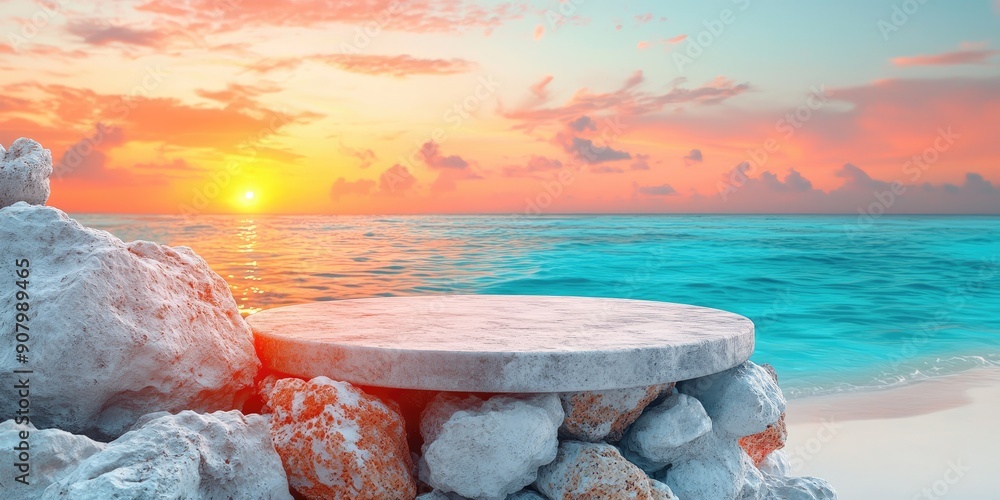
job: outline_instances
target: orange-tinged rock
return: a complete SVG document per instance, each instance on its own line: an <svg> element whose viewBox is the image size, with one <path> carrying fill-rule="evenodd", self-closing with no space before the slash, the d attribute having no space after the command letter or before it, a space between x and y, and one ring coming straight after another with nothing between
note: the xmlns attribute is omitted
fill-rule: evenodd
<svg viewBox="0 0 1000 500"><path fill-rule="evenodd" d="M778 421L774 424L769 425L766 430L753 435L742 437L738 440L740 445L752 459L755 465L759 468L765 457L773 451L784 447L787 437L787 430L785 420L785 413L781 413ZM761 367L765 369L771 376L776 384L778 381L777 372L771 364L762 364Z"/></svg>
<svg viewBox="0 0 1000 500"><path fill-rule="evenodd" d="M654 500L675 499L669 487L650 478L639 468L625 459L614 446L602 443L591 443L572 441L564 441L560 445L556 459L539 470L535 488L548 498L559 500L588 499Z"/></svg>
<svg viewBox="0 0 1000 500"><path fill-rule="evenodd" d="M758 467L760 466L765 457L773 451L784 447L787 437L787 430L785 420L785 414L782 413L777 423L771 425L764 431L760 433L740 438L739 441L740 446L744 449Z"/></svg>
<svg viewBox="0 0 1000 500"><path fill-rule="evenodd" d="M270 393L262 395L267 407L271 409L271 435L292 487L307 499L414 499L417 487L411 474L412 466L402 419L395 408L345 382L337 382L324 377L317 377L308 382L295 378L279 379L272 384L262 384Z"/></svg>
<svg viewBox="0 0 1000 500"><path fill-rule="evenodd" d="M626 428L634 422L651 402L672 388L674 384L662 384L655 386L613 390L566 393L559 394L566 417L559 431L562 436L578 440L592 442L604 440L611 442L620 440Z"/></svg>

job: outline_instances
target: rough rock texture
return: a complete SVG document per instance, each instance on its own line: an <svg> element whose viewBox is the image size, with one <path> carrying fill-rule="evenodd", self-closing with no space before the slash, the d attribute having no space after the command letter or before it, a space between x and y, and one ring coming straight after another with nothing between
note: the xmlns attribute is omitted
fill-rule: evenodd
<svg viewBox="0 0 1000 500"><path fill-rule="evenodd" d="M646 439L656 442L657 434L653 432L641 433L648 417L655 424L659 407L650 408L633 426L623 441L627 454L636 456L648 472L652 467L665 466L652 474L654 478L667 484L679 498L733 498L747 500L772 500L792 498L813 499L836 497L825 481L809 478L787 478L762 472L740 444L740 438L763 433L748 440L756 454L767 448L761 460L773 450L785 404L772 369L748 362L727 371L678 384L680 395L698 399L711 420L711 431L676 447L671 447L668 441L651 454ZM780 462L782 455L775 455L773 468L788 470ZM673 398L668 398L662 406L669 405Z"/></svg>
<svg viewBox="0 0 1000 500"><path fill-rule="evenodd" d="M787 429L785 421L785 413L782 412L776 424L769 425L767 429L760 433L740 438L740 445L754 461L755 465L759 467L766 456L775 450L784 448L787 437ZM778 380L777 373L773 366L765 363L760 365L771 377L777 385Z"/></svg>
<svg viewBox="0 0 1000 500"><path fill-rule="evenodd" d="M768 500L837 500L837 495L830 483L822 479L811 477L798 477L776 476L764 474L764 483L767 488L764 498Z"/></svg>
<svg viewBox="0 0 1000 500"><path fill-rule="evenodd" d="M48 199L50 192L49 176L53 173L51 152L32 139L18 138L6 152L0 144L0 209L21 201L34 205L44 205Z"/></svg>
<svg viewBox="0 0 1000 500"><path fill-rule="evenodd" d="M784 447L787 437L787 429L785 421L785 415L783 412L776 423L769 425L767 429L760 433L748 436L740 437L739 442L740 446L745 450L757 466L760 467L762 462L766 456L774 451Z"/></svg>
<svg viewBox="0 0 1000 500"><path fill-rule="evenodd" d="M13 368L33 368L30 384L33 423L40 428L54 427L103 440L119 436L144 414L162 410L176 412L188 409L204 412L239 408L252 390L253 378L260 364L255 355L250 330L241 317L227 283L189 248L163 246L148 242L124 243L107 232L85 228L57 209L20 203L0 210L0 275L14 277L19 270L29 270L25 291L12 279L0 280L0 302L12 305L0 311L0 332L14 332L16 322L30 327L28 363L18 363L13 354L0 357L0 420L14 417L17 401ZM27 293L28 322L18 321L14 307L18 290ZM27 265L16 266L21 259L31 259Z"/></svg>
<svg viewBox="0 0 1000 500"><path fill-rule="evenodd" d="M423 455L420 462L420 479L441 492L453 492L468 498L485 499L501 499L520 490L535 480L539 467L550 462L555 458L558 446L557 431L564 417L558 397L553 394L523 398L496 396L481 404L477 398L460 399L443 394L433 400L425 411L421 427L424 438Z"/></svg>
<svg viewBox="0 0 1000 500"><path fill-rule="evenodd" d="M648 471L658 470L684 455L684 446L712 431L712 423L698 399L674 392L661 403L650 408L630 427L620 444L626 457L635 464Z"/></svg>
<svg viewBox="0 0 1000 500"><path fill-rule="evenodd" d="M737 438L763 432L772 424L776 423L786 407L786 402L776 382L768 370L748 361L731 369L715 374L679 383L678 388L680 392L696 398L701 402L712 421L715 430Z"/></svg>
<svg viewBox="0 0 1000 500"><path fill-rule="evenodd" d="M681 447L676 453L677 457L671 463L670 468L653 475L654 478L667 484L679 498L709 498L713 499L736 498L744 488L748 475L752 472L759 473L747 455L742 450L735 439L715 432L711 432Z"/></svg>
<svg viewBox="0 0 1000 500"><path fill-rule="evenodd" d="M574 441L564 441L559 446L558 454L554 461L539 470L535 488L550 499L566 500L583 498L650 499L671 498L668 488L661 485L654 486L652 480L640 469L626 460L615 447L602 443L589 443Z"/></svg>
<svg viewBox="0 0 1000 500"><path fill-rule="evenodd" d="M758 466L760 471L767 474L774 475L785 476L790 474L791 470L790 460L788 454L783 450L776 450L766 456Z"/></svg>
<svg viewBox="0 0 1000 500"><path fill-rule="evenodd" d="M412 499L416 494L416 486L411 473L412 466L402 420L395 408L345 382L337 382L325 377L317 377L308 382L290 377L274 381L269 394L264 395L265 404L271 409L271 435L292 487L298 492L309 499Z"/></svg>
<svg viewBox="0 0 1000 500"><path fill-rule="evenodd" d="M141 427L125 434L82 462L70 473L48 487L43 494L42 499L67 498L79 499L146 498L237 498L290 499L287 481L278 456L270 440L267 418L260 415L245 416L236 411L205 414L185 411L175 415L168 415L151 420Z"/></svg>
<svg viewBox="0 0 1000 500"><path fill-rule="evenodd" d="M0 423L0 482L4 498L31 499L39 498L46 487L68 475L79 462L104 449L106 445L83 436L74 435L58 429L37 430L31 425L18 425L13 419ZM25 473L14 464L20 462L17 457L22 452L14 447L26 447L30 457L26 463L30 466L29 475L25 480L30 484L25 485L14 478ZM22 443L20 432L28 432L27 445Z"/></svg>
<svg viewBox="0 0 1000 500"><path fill-rule="evenodd" d="M633 423L647 406L662 394L672 388L674 384L662 385L615 390L563 393L559 395L566 416L560 431L561 436L574 440L594 442L605 440L612 442L620 440L626 428Z"/></svg>

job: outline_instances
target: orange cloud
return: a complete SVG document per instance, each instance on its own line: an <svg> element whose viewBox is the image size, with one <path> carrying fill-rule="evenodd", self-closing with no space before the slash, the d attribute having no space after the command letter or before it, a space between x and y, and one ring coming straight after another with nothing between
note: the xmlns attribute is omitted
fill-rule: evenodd
<svg viewBox="0 0 1000 500"><path fill-rule="evenodd" d="M423 59L405 55L339 54L320 55L313 58L332 65L342 70L356 73L374 75L389 75L399 78L403 78L414 75L443 75L463 73L472 69L475 65L468 61L461 59Z"/></svg>
<svg viewBox="0 0 1000 500"><path fill-rule="evenodd" d="M248 2L209 0L191 0L183 2L172 0L150 0L135 9L178 19L193 25L208 26L217 31L240 31L252 26L309 27L330 23L344 23L377 29L413 32L457 32L471 28L494 29L509 21L522 18L528 9L524 3L505 3L495 6L482 6L470 1L459 0L446 2L401 2L397 0L339 0L335 2L324 0L300 0L292 4L286 2L267 0Z"/></svg>
<svg viewBox="0 0 1000 500"><path fill-rule="evenodd" d="M333 184L330 191L331 198L336 201L345 196L356 195L368 195L376 185L375 181L364 179L360 179L353 181L347 181L344 177L340 177Z"/></svg>

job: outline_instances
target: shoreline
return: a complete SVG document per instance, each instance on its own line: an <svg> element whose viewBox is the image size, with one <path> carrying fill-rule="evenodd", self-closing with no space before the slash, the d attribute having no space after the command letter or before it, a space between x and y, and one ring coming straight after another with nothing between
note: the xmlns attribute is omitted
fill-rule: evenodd
<svg viewBox="0 0 1000 500"><path fill-rule="evenodd" d="M1000 470L1000 432L990 431L997 428L997 416L1000 412L1000 368L981 368L941 377L937 377L887 389L789 399L787 413L788 438L786 448L795 475L814 475L830 480L842 498L914 499L919 498L979 499L992 497L1000 488L1000 477L994 472Z"/></svg>

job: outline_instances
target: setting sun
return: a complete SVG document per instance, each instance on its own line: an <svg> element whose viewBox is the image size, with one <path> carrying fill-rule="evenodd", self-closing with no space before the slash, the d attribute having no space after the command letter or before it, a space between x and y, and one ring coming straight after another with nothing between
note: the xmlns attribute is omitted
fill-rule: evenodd
<svg viewBox="0 0 1000 500"><path fill-rule="evenodd" d="M244 196L245 200L247 200L249 201L254 199L255 197L255 193L252 191L247 191Z"/></svg>

